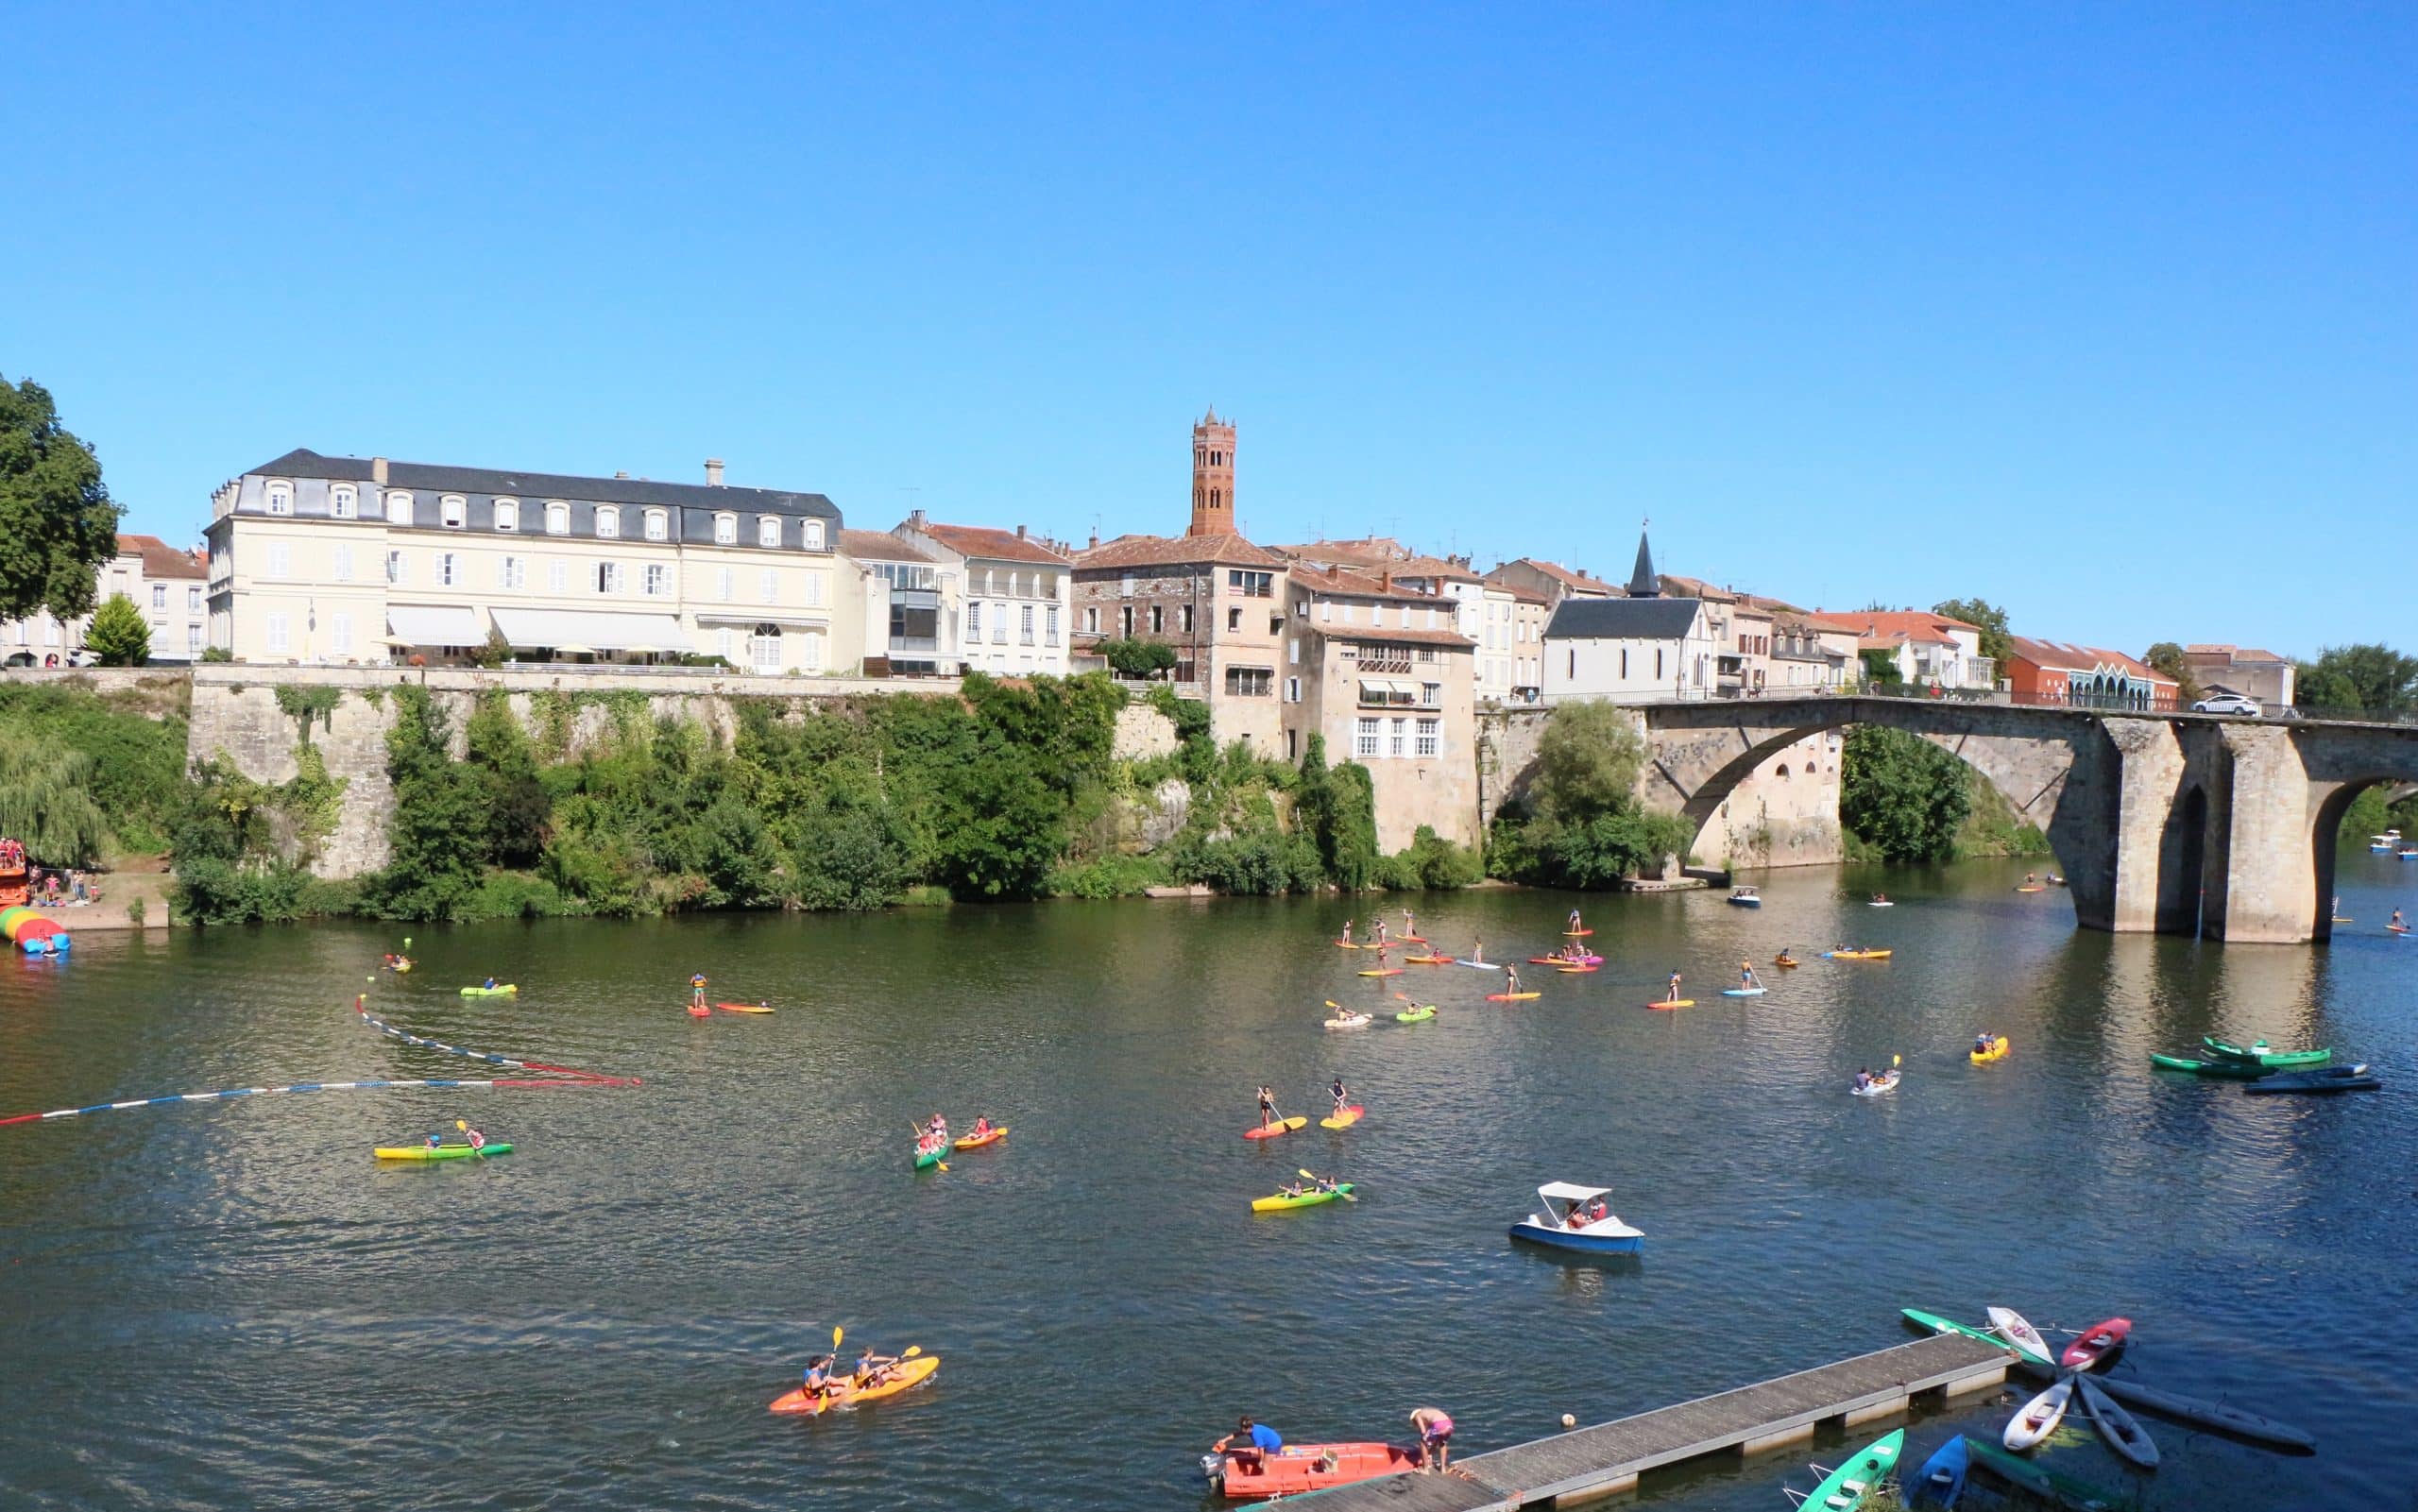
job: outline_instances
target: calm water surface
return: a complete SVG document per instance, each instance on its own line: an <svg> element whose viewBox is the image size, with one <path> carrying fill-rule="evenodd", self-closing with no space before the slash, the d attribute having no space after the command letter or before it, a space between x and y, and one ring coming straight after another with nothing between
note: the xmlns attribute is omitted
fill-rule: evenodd
<svg viewBox="0 0 2418 1512"><path fill-rule="evenodd" d="M13 1505L57 1506L1199 1507L1196 1452L1248 1410L1297 1438L1402 1436L1412 1405L1446 1405L1471 1453L1903 1341L1902 1305L1978 1319L1991 1300L2069 1329L2120 1312L2137 1324L2125 1372L2289 1417L2319 1434L2321 1459L2283 1459L2152 1419L2166 1468L2138 1477L2080 1437L2052 1447L2054 1463L2162 1508L2411 1506L2418 1469L2406 1329L2418 1313L2418 1071L2410 1048L2418 944L2371 931L2395 902L2418 906L2418 868L2351 858L2342 885L2356 925L2327 949L2224 946L2076 933L2063 894L2014 894L2021 866L1774 875L1759 914L1705 894L1584 901L1610 963L1515 1008L1482 1003L1491 974L1430 967L1379 984L1327 943L1346 912L1336 901L1158 903L416 930L418 972L367 989L396 1023L502 1053L643 1076L639 1091L360 1092L127 1111L0 1132L0 1481ZM343 926L82 941L67 964L0 961L0 1113L226 1085L477 1073L371 1033L348 1010L389 932ZM2149 1070L2146 1055L2204 1034L2334 1045L2392 1082L2380 1096L2273 1100ZM894 1402L810 1422L763 1412L830 1328L945 1358L933 1385ZM1648 1240L1643 1263L1566 1262L1510 1247L1503 1234L1549 1178L1604 1184ZM1543 952L1571 899L1509 892L1421 899L1422 933L1498 957ZM1648 1505L1783 1510L1805 1453L1649 1478ZM1371 1111L1358 1130L1246 1144L1259 1081L1304 1113L1337 1071ZM367 1152L464 1115L519 1148L496 1164L381 1170ZM1848 941L1896 947L1885 965L1810 961L1751 1005L1714 995L1739 960ZM1009 1143L911 1176L908 1121L935 1110L1010 1122ZM1247 1208L1303 1164L1362 1182L1363 1202L1264 1217ZM1394 988L1443 1005L1434 1024L1324 1033L1322 1000L1391 1008ZM774 998L776 1016L690 1022L678 1006L696 969L724 995ZM1957 1428L1995 1433L2008 1408L1982 1402L1912 1426L1917 1454ZM1848 1097L1853 1070L1900 1055L1907 1076L1894 1098ZM1687 971L1698 1009L1642 1011L1674 966ZM2011 1061L1975 1069L1963 1052L1983 1026L2013 1037ZM519 1000L464 1001L453 989L490 972L523 984Z"/></svg>

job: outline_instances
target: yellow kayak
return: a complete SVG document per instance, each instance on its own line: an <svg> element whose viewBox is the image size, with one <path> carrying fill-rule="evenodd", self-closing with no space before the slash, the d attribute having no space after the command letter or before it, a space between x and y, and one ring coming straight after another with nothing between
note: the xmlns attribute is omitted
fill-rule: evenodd
<svg viewBox="0 0 2418 1512"><path fill-rule="evenodd" d="M1975 1064L1985 1063L2005 1058L2010 1050L2010 1043L2007 1037L2000 1036L1995 1039L1990 1051L1968 1051L1968 1057Z"/></svg>
<svg viewBox="0 0 2418 1512"><path fill-rule="evenodd" d="M894 1378L879 1385L861 1388L851 1386L834 1395L809 1397L802 1387L790 1391L770 1404L771 1412L783 1415L817 1415L829 1408L851 1406L896 1395L923 1382L937 1369L941 1358L933 1354L902 1361L894 1368Z"/></svg>

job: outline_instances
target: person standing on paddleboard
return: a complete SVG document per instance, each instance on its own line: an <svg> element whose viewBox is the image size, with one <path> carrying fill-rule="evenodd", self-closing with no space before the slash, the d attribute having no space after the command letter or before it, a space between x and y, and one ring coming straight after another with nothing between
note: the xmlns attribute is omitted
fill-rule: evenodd
<svg viewBox="0 0 2418 1512"><path fill-rule="evenodd" d="M1277 1121L1278 1115L1271 1086L1263 1085L1258 1088L1258 1101L1262 1129L1269 1129Z"/></svg>
<svg viewBox="0 0 2418 1512"><path fill-rule="evenodd" d="M1402 910L1403 922L1402 936L1407 939L1416 936L1415 917L1412 909L1406 908Z"/></svg>
<svg viewBox="0 0 2418 1512"><path fill-rule="evenodd" d="M1575 935L1582 929L1581 914L1579 909L1574 908L1569 914L1567 926L1567 932Z"/></svg>
<svg viewBox="0 0 2418 1512"><path fill-rule="evenodd" d="M1372 937L1381 948L1388 943L1388 926L1382 913L1372 920Z"/></svg>
<svg viewBox="0 0 2418 1512"><path fill-rule="evenodd" d="M1345 1083L1338 1074L1333 1079L1329 1089L1334 1102L1334 1113L1339 1116L1344 1113L1349 1105L1349 1095Z"/></svg>
<svg viewBox="0 0 2418 1512"><path fill-rule="evenodd" d="M1750 960L1741 960L1741 989L1752 989L1761 985Z"/></svg>
<svg viewBox="0 0 2418 1512"><path fill-rule="evenodd" d="M1507 983L1507 994L1518 994L1521 989L1516 964L1506 964L1505 969Z"/></svg>
<svg viewBox="0 0 2418 1512"><path fill-rule="evenodd" d="M1354 922L1348 918L1343 925L1339 943L1350 946L1353 943Z"/></svg>

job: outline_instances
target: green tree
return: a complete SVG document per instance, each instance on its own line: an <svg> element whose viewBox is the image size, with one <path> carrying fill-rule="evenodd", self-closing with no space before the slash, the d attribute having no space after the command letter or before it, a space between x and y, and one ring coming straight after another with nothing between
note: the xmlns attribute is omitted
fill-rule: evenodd
<svg viewBox="0 0 2418 1512"><path fill-rule="evenodd" d="M85 636L86 648L95 654L103 667L139 667L146 663L151 650L151 628L131 598L118 592L103 603L94 614Z"/></svg>
<svg viewBox="0 0 2418 1512"><path fill-rule="evenodd" d="M1980 598L1944 600L1933 606L1933 613L1974 626L1979 632L1979 654L2002 665L2012 650L2008 618L2004 610Z"/></svg>
<svg viewBox="0 0 2418 1512"><path fill-rule="evenodd" d="M1172 670L1177 664L1178 656L1174 647L1164 642L1138 638L1107 639L1099 643L1097 651L1119 675L1133 678L1147 678L1158 672Z"/></svg>
<svg viewBox="0 0 2418 1512"><path fill-rule="evenodd" d="M1630 807L1646 752L1631 718L1615 705L1598 701L1563 703L1554 708L1540 738L1535 769L1527 789L1528 807L1537 817L1555 824L1582 823Z"/></svg>
<svg viewBox="0 0 2418 1512"><path fill-rule="evenodd" d="M2377 715L2401 714L2418 707L2418 658L2403 654L2383 644L2363 643L2323 649L2316 661L2296 664L2296 703L2311 708L2338 708Z"/></svg>
<svg viewBox="0 0 2418 1512"><path fill-rule="evenodd" d="M0 619L25 619L43 609L63 621L92 612L97 596L97 569L113 554L119 511L102 482L100 465L88 446L60 426L51 394L28 379L12 385L0 377Z"/></svg>
<svg viewBox="0 0 2418 1512"><path fill-rule="evenodd" d="M1903 680L1902 671L1894 654L1886 650L1867 649L1860 652L1859 656L1863 669L1863 679L1867 686L1895 687L1900 686Z"/></svg>
<svg viewBox="0 0 2418 1512"><path fill-rule="evenodd" d="M97 858L110 826L93 795L94 760L86 752L65 748L47 739L21 730L0 731L0 833L21 840L31 860L57 866L84 865Z"/></svg>
<svg viewBox="0 0 2418 1512"><path fill-rule="evenodd" d="M2182 646L2170 640L2150 645L2141 659L2151 669L2175 681L2178 686L2177 702L2186 706L2201 698L2204 691L2189 669Z"/></svg>
<svg viewBox="0 0 2418 1512"><path fill-rule="evenodd" d="M1968 771L1960 760L1921 737L1883 726L1859 725L1848 732L1842 752L1840 811L1842 824L1872 845L1884 859L1897 862L1943 861L1953 857L1957 833L1971 806Z"/></svg>
<svg viewBox="0 0 2418 1512"><path fill-rule="evenodd" d="M487 855L485 793L477 769L451 758L448 722L423 688L405 684L389 691L398 711L395 724L387 736L388 766L396 805L389 827L390 863L373 891L377 906L391 917L435 920L452 918L479 887Z"/></svg>

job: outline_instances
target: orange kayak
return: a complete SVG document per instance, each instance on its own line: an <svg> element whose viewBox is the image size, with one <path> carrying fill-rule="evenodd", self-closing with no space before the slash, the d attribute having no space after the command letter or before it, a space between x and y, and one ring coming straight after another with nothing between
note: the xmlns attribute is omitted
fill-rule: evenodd
<svg viewBox="0 0 2418 1512"><path fill-rule="evenodd" d="M928 1355L899 1363L891 1381L860 1389L851 1385L835 1395L809 1397L801 1386L775 1400L768 1410L778 1415L816 1415L832 1408L848 1407L899 1394L923 1382L936 1370L940 1363L939 1356Z"/></svg>
<svg viewBox="0 0 2418 1512"><path fill-rule="evenodd" d="M768 1014L775 1011L770 1006L734 1002L718 1002L714 1006L722 1011L729 1012L754 1014Z"/></svg>
<svg viewBox="0 0 2418 1512"><path fill-rule="evenodd" d="M953 1147L956 1150L968 1150L981 1147L1005 1138L1009 1131L1008 1126L995 1126L987 1134L971 1135L955 1140Z"/></svg>

